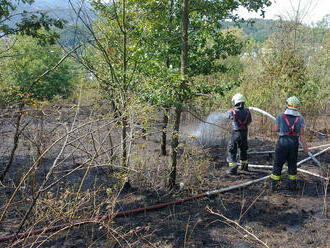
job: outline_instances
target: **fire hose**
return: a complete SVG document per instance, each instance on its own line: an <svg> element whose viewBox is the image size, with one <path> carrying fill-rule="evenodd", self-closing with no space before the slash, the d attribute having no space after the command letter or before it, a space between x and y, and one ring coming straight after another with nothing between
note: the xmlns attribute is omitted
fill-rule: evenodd
<svg viewBox="0 0 330 248"><path fill-rule="evenodd" d="M234 185L216 190L209 191L193 196L173 201L150 206L119 212L110 215L104 216L99 216L92 219L82 220L77 220L70 223L63 224L29 231L20 233L17 235L9 235L0 237L0 242L7 242L11 240L26 238L42 234L54 232L73 227L92 223L96 223L102 220L109 219L126 216L139 213L163 208L168 206L181 204L185 202L196 200L205 197L207 197L221 193L227 192L235 189L242 188L261 181L268 179L270 175L257 179L253 180L236 185ZM310 173L305 171L306 170L301 170L301 172L318 177L325 180L329 180L329 179L314 173ZM315 154L315 156L319 155L330 149L330 145L329 147ZM299 165L311 159L313 159L310 157L298 162ZM261 165L257 166L250 166L253 167L261 167Z"/></svg>

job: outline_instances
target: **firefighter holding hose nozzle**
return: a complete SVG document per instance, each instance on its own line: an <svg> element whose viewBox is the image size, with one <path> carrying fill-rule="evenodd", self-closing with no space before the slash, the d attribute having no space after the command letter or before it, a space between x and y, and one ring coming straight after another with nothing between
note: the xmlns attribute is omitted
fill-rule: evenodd
<svg viewBox="0 0 330 248"><path fill-rule="evenodd" d="M286 107L285 111L279 114L276 119L275 124L275 131L279 133L279 137L276 145L274 162L273 169L272 173L270 177L270 182L271 190L275 191L279 180L280 180L282 168L284 163L287 162L288 168L289 189L293 191L297 190L296 175L297 177L297 159L298 155L299 139L301 141L305 155L308 153L308 148L306 142L304 133L305 123L303 116L298 112L298 108L300 103L297 97L291 95L286 101Z"/></svg>
<svg viewBox="0 0 330 248"><path fill-rule="evenodd" d="M227 170L227 174L232 175L237 175L238 164L237 163L237 152L239 148L240 153L240 157L241 169L248 172L248 158L247 154L248 146L248 127L252 120L252 117L249 109L244 107L245 101L244 97L241 93L236 93L232 98L232 102L233 108L227 112L227 117L232 120L232 127L233 129L231 137L228 144L227 153L228 153L227 160L229 164L229 169Z"/></svg>

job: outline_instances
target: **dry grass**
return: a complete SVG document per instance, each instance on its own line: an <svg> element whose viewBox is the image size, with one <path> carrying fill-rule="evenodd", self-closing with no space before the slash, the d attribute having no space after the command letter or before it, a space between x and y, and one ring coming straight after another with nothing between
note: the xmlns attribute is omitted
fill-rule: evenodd
<svg viewBox="0 0 330 248"><path fill-rule="evenodd" d="M182 212L173 207L163 211L164 216L153 215L154 220L144 216L122 224L110 218L99 219L95 217L110 215L122 208L132 208L152 204L160 199L164 201L187 196L236 183L235 179L224 178L225 163L224 158L225 148L222 143L216 150L192 144L187 137L183 137L179 150L179 162L177 174L177 182L183 182L183 189L170 194L164 193L168 167L169 156L161 156L159 126L154 119L148 119L143 125L147 132L141 132L141 124L132 129L128 139L130 164L129 173L124 173L119 164L120 159L118 126L111 115L104 115L104 106L98 109L73 106L51 108L46 106L40 111L27 110L26 120L27 126L23 133L23 138L18 150L14 169L1 186L0 224L4 227L2 235L65 223L72 223L76 220L86 221L89 225L79 228L77 232L69 226L65 227L52 234L40 234L33 238L16 240L12 245L19 247L45 247L60 243L67 247L85 242L91 247L103 246L112 247L173 247L179 244L185 247L197 247L202 244L199 234L208 229L220 216L225 223L239 232L226 234L233 239L237 237L256 246L271 247L275 244L289 244L295 241L292 236L283 232L271 236L271 228L259 233L244 224L250 213L260 206L260 201L272 203L271 199L265 196L264 188L230 195L213 203L211 214L217 216L215 219L201 214L205 205L212 204L211 200L198 201L192 206L186 205L181 208ZM272 140L273 134L261 128L269 126L265 120L255 117L250 136L265 134ZM322 197L323 209L323 217L328 219L328 181L323 184L323 191L316 197ZM124 183L128 177L137 191L122 194ZM314 245L325 235L320 232L305 242ZM13 128L13 119L6 118L7 125L4 129L3 135L10 133ZM237 214L235 221L221 213L232 210ZM278 195L278 208L285 206L287 198ZM165 222L168 237L156 240L164 230L161 220ZM181 241L169 240L175 229ZM130 121L134 123L142 123L135 114ZM1 154L8 154L9 149L2 147ZM221 226L215 226L218 231L228 231ZM329 169L322 172L323 175L329 177ZM196 119L188 119L195 125L199 123ZM240 180L248 180L248 175L244 174ZM229 237L226 244L232 244Z"/></svg>

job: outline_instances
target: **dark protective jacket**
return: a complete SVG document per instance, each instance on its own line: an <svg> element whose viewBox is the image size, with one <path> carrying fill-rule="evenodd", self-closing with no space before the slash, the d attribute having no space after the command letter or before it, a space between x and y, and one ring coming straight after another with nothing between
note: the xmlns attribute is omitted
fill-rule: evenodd
<svg viewBox="0 0 330 248"><path fill-rule="evenodd" d="M283 112L278 115L275 122L279 128L279 138L276 145L273 171L270 179L279 180L282 170L284 163L287 162L288 168L289 179L294 180L296 179L297 169L297 162L299 142L300 128L305 126L304 118L300 114L296 116L290 115Z"/></svg>
<svg viewBox="0 0 330 248"><path fill-rule="evenodd" d="M278 125L279 129L279 136L286 136L287 133L290 132L290 129L284 117L283 113L282 113L278 115L275 122ZM297 137L299 137L300 133L300 129L301 127L305 127L305 122L303 116L300 115L298 121L295 123L294 128L294 132L295 132ZM288 115L287 114L287 118L290 124L292 127L296 119L296 116Z"/></svg>
<svg viewBox="0 0 330 248"><path fill-rule="evenodd" d="M227 118L231 119L232 121L232 127L234 131L241 130L248 130L248 126L252 121L252 117L250 111L247 109L249 108L233 108L227 112Z"/></svg>
<svg viewBox="0 0 330 248"><path fill-rule="evenodd" d="M228 148L227 162L231 163L233 162L237 162L237 156L238 148L240 151L240 160L246 162L248 158L247 154L248 146L248 127L252 120L251 112L246 108L242 108L233 108L227 112L227 118L232 119L232 127L233 129L231 137L228 143Z"/></svg>

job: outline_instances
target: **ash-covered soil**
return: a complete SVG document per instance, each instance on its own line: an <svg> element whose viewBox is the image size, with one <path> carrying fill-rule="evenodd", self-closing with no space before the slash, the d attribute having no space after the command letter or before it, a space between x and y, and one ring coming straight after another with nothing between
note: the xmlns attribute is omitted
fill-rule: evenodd
<svg viewBox="0 0 330 248"><path fill-rule="evenodd" d="M270 192L267 180L242 188L188 202L141 214L115 219L115 226L134 231L129 236L130 243L135 247L282 247L329 247L330 240L329 205L330 201L328 195L329 191L324 180L310 175L299 173L298 182L299 190L293 193L287 189L287 183L286 174L284 174L278 192ZM197 191L192 192L188 189L179 190L168 196L161 196L150 193L141 193L143 200L133 208L153 205L172 200L184 198L211 190L223 188L242 183L269 175L271 170L251 168L249 173L240 171L238 176L226 176L227 168L223 154L223 147L214 147L209 153L212 158L206 177L201 181L200 185L196 185ZM300 167L327 177L330 158L330 153L318 157L324 168L317 168L310 162ZM254 164L272 164L272 155L250 155L250 161ZM274 144L257 140L250 140L251 146L274 147ZM122 199L136 196L138 192L134 191L126 194ZM131 208L123 203L122 210ZM300 154L299 159L305 158L304 154Z"/></svg>
<svg viewBox="0 0 330 248"><path fill-rule="evenodd" d="M278 192L271 192L266 180L230 191L183 202L181 200L213 190L221 189L267 176L272 172L268 169L250 168L249 172L240 171L237 176L227 176L226 151L225 144L207 147L186 142L180 147L177 177L177 183L184 183L182 187L169 192L165 186L169 156L159 156L159 136L149 135L146 140L139 138L132 148L130 183L132 187L124 187L118 195L111 195L108 191L117 181L118 167L103 164L104 159L91 163L84 163L85 159L93 158L92 151L97 149L91 139L100 140L107 129L102 127L102 122L92 127L99 127L101 131L88 139L71 144L61 157L62 161L46 186L50 185L59 179L61 180L42 195L32 213L24 225L21 232L62 224L70 220L69 211L74 208L78 209L73 218L77 217L81 220L94 220L80 226L69 228L53 233L41 234L25 239L0 243L0 247L43 247L181 247L317 247L326 248L330 245L329 198L329 187L325 179L299 172L298 177L298 189L295 193L288 190L286 174L284 172ZM0 224L0 238L15 233L28 207L36 193L32 185L40 185L56 159L56 151L44 158L42 166L38 167L33 175L26 180L12 202ZM34 160L26 146L20 145L13 166L0 189L0 213L4 211L9 200L21 178ZM301 168L325 177L329 177L330 151L317 157L323 166L319 169L310 161L302 164ZM276 142L251 134L249 140L249 151L272 151ZM100 220L98 216L107 216L112 213L153 206L177 200L177 204L115 218L104 218ZM13 130L6 124L2 124L2 140L7 142L8 146L2 146L2 168L8 160L8 153ZM259 165L272 165L273 153L249 155L249 163ZM75 202L81 181L87 175L81 189L83 195L76 205L70 205L70 199ZM310 141L310 146L328 144L330 140L326 139ZM46 120L49 131L55 127L55 118ZM114 135L112 140L108 142L115 147L118 136ZM300 151L298 161L307 157ZM46 217L56 215L56 212L64 218L54 218ZM82 133L87 133L90 127L83 129ZM107 149L104 153L117 152ZM323 149L312 150L313 154ZM38 216L43 211L48 214ZM32 125L28 131L34 130ZM58 144L57 151L62 147Z"/></svg>

